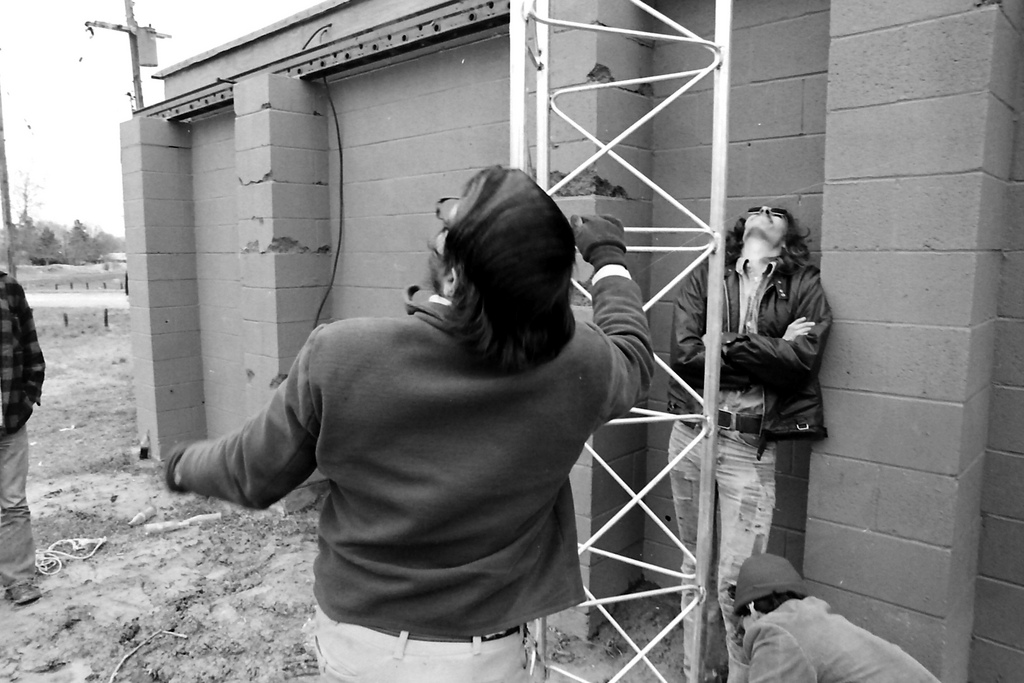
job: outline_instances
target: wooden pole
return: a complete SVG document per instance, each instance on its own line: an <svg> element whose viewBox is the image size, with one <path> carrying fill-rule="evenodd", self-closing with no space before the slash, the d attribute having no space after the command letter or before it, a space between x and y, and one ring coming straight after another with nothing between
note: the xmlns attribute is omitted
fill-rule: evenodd
<svg viewBox="0 0 1024 683"><path fill-rule="evenodd" d="M142 88L140 64L138 40L137 34L138 30L138 25L134 17L133 6L133 0L125 0L125 7L127 23L130 30L128 33L130 46L133 76L133 81L135 97L135 109L139 110L144 108L143 92Z"/></svg>
<svg viewBox="0 0 1024 683"><path fill-rule="evenodd" d="M2 203L2 212L3 228L6 235L8 271L12 277L16 277L16 266L14 258L15 247L14 230L10 205L10 198L9 181L3 123L2 96L2 87L0 87L0 203Z"/></svg>

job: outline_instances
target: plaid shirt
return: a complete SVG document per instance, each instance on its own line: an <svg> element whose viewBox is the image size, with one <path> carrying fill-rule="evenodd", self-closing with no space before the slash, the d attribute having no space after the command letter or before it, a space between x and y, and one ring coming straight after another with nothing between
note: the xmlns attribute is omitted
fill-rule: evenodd
<svg viewBox="0 0 1024 683"><path fill-rule="evenodd" d="M21 429L31 415L34 404L39 404L44 376L45 363L38 341L31 309L28 305L22 286L4 272L0 270L0 397L2 401L4 433L12 434Z"/></svg>

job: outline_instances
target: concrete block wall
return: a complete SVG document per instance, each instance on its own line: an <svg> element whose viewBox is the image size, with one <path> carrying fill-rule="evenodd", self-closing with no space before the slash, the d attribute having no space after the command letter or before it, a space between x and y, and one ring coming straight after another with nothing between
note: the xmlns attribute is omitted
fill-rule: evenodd
<svg viewBox="0 0 1024 683"><path fill-rule="evenodd" d="M131 282L132 349L135 367L134 387L137 407L137 426L140 440L148 440L153 456L159 458L161 447L178 441L203 437L205 429L196 273L193 236L192 143L190 126L137 117L121 125L121 146L128 266Z"/></svg>
<svg viewBox="0 0 1024 683"><path fill-rule="evenodd" d="M238 399L245 391L245 377L239 352L242 343L236 203L237 176L235 166L235 118L230 111L193 123L193 184L197 283L204 386L206 398L205 413L208 436L215 437L230 432L245 418L244 405Z"/></svg>
<svg viewBox="0 0 1024 683"><path fill-rule="evenodd" d="M830 4L825 0L790 1L786 0L739 1L734 4L729 131L727 221L729 227L746 208L766 204L787 207L810 233L812 251L820 250L825 138L825 99L828 76ZM656 119L654 134L654 168L656 180L704 221L709 221L713 81L709 76L681 97ZM808 443L781 443L777 451L777 506L768 550L788 557L798 568L802 568L809 459ZM714 39L714 3L685 0L658 4L661 11L704 38ZM655 74L702 67L710 61L706 50L683 44L659 43L653 56ZM668 362L675 292L651 308L651 328L656 352ZM693 255L678 253L658 256L652 263L650 273L652 291L657 291L689 263ZM670 427L658 424L649 430L649 468L666 463ZM643 554L667 566L681 564L682 553L656 536L648 538ZM658 197L653 202L653 225L690 227L692 222ZM670 487L667 480L656 491L650 502L673 529L676 525ZM668 379L662 373L651 392L651 407L666 408ZM655 238L657 245L695 243L691 235ZM669 96L679 84L672 82L655 87L656 101ZM837 413L826 405L828 423L836 421Z"/></svg>
<svg viewBox="0 0 1024 683"><path fill-rule="evenodd" d="M1015 69L1006 54L1009 18L999 4L964 1L902 3L898 11L881 11L881 3L832 0L822 251L823 278L837 318L821 377L831 420L829 439L815 446L811 461L804 569L815 591L853 621L900 645L945 681L968 681L984 477L985 427L993 400L992 380L1000 257L998 251L1010 165Z"/></svg>
<svg viewBox="0 0 1024 683"><path fill-rule="evenodd" d="M323 87L285 76L262 73L244 79L235 85L235 113L234 158L238 227L236 249L238 270L241 354L240 358L244 375L244 415L252 415L264 407L274 389L286 375L301 346L315 326L317 313L327 293L333 250L327 230L331 224L327 164L330 113Z"/></svg>
<svg viewBox="0 0 1024 683"><path fill-rule="evenodd" d="M466 181L481 167L508 163L508 40L499 37L426 55L417 59L336 81L329 88L339 115L341 133L340 150L331 124L328 154L331 188L337 188L340 177L343 196L340 207L336 191L329 196L332 217L343 209L343 231L341 255L329 309L335 319L359 316L404 316L404 296L407 285L427 283L427 241L442 229L433 212L439 197L459 195Z"/></svg>
<svg viewBox="0 0 1024 683"><path fill-rule="evenodd" d="M975 617L969 679L974 683L993 683L1016 680L1024 669L1024 621L1020 617L1024 604L1024 428L1020 416L1024 414L1024 236L1024 224L1018 219L1024 209L1024 121L1020 118L1024 105L1024 73L1021 66L1024 55L1024 1L1004 2L996 24L997 36L993 49L994 57L1016 71L1012 81L1016 86L1007 102L1016 119L1009 179L991 179L992 201L1003 208L992 217L997 220L1000 280L995 306L995 353L981 507L983 521L975 595Z"/></svg>

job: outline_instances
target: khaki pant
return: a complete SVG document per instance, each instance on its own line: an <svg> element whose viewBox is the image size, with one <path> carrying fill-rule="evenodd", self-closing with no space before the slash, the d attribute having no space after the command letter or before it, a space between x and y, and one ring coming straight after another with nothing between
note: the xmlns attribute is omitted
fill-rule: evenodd
<svg viewBox="0 0 1024 683"><path fill-rule="evenodd" d="M771 443L758 461L756 447L741 441L736 433L720 433L718 441L716 480L718 506L718 525L717 562L711 565L717 572L717 595L709 594L709 619L708 638L721 638L721 631L714 626L724 623L724 636L729 662L729 683L744 683L747 666L738 621L733 614L733 601L728 592L730 586L735 585L741 564L749 557L766 551L775 503L775 446ZM682 540L692 552L695 546L697 525L700 473L707 442L702 440L670 473L670 477L676 514ZM697 433L681 422L675 422L670 439L668 457L672 458L694 439ZM693 653L689 652L690 638L685 638L684 669L688 680ZM696 628L699 610L694 610L684 620L684 629ZM695 569L687 560L681 569L692 574ZM693 594L685 593L681 601L684 606L693 599ZM717 603L721 611L721 623L713 613ZM712 643L709 650L714 651L716 643Z"/></svg>
<svg viewBox="0 0 1024 683"><path fill-rule="evenodd" d="M526 654L523 635L519 633L483 643L480 639L465 643L433 642L408 639L407 631L400 638L360 626L332 621L317 607L316 620L316 646L322 681L326 683L526 683L530 680L526 667Z"/></svg>

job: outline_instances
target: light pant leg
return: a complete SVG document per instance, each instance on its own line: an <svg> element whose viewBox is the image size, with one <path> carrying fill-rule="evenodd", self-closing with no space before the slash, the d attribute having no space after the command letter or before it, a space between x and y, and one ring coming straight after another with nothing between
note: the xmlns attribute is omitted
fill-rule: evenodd
<svg viewBox="0 0 1024 683"><path fill-rule="evenodd" d="M24 427L14 434L0 436L0 580L4 586L33 581L35 574L35 547L31 526L30 513L26 497L26 487L29 459L27 428Z"/></svg>
<svg viewBox="0 0 1024 683"><path fill-rule="evenodd" d="M528 683L530 679L526 667L526 653L522 635L515 635L493 641L476 643L442 643L401 639L358 626L333 621L318 608L316 618L316 647L322 682L327 683Z"/></svg>
<svg viewBox="0 0 1024 683"><path fill-rule="evenodd" d="M758 461L756 447L728 438L720 437L717 476L721 525L718 570L718 599L724 621L729 661L729 683L745 683L747 664L743 651L738 619L733 614L733 600L729 594L729 588L736 583L741 565L749 556L766 552L775 504L775 444L770 444Z"/></svg>

